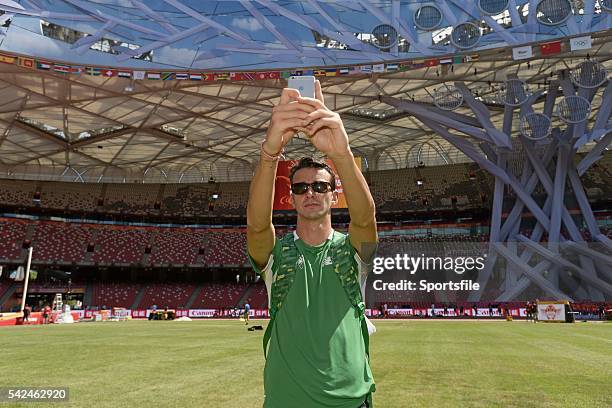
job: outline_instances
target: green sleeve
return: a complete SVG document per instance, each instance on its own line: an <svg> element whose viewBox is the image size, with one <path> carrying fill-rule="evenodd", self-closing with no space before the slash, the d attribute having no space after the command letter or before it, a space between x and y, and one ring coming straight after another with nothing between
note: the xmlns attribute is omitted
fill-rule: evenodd
<svg viewBox="0 0 612 408"><path fill-rule="evenodd" d="M263 276L263 272L267 267L272 267L271 263L273 259L278 257L280 241L280 239L276 237L274 246L267 263L263 269L259 268L256 263L253 259L248 252L248 247L245 253L247 253L247 257L252 268L255 272L261 276Z"/></svg>

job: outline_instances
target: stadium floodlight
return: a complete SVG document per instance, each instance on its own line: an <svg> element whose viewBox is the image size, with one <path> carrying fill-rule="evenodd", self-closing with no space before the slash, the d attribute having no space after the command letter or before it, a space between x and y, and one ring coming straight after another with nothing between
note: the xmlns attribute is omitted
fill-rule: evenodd
<svg viewBox="0 0 612 408"><path fill-rule="evenodd" d="M514 107L517 107L521 105L526 102L530 95L529 88L525 81L518 79L515 78L504 81L504 86L498 93L499 100L501 100L503 104Z"/></svg>
<svg viewBox="0 0 612 408"><path fill-rule="evenodd" d="M568 124L574 124L582 122L588 118L591 109L591 105L589 101L583 97L574 95L566 97L557 105L557 114L562 121Z"/></svg>
<svg viewBox="0 0 612 408"><path fill-rule="evenodd" d="M544 139L551 134L552 123L549 117L541 113L531 112L521 117L520 124L520 134L529 139L535 141L539 141Z"/></svg>
<svg viewBox="0 0 612 408"><path fill-rule="evenodd" d="M467 49L472 48L477 45L480 40L482 36L482 31L480 27L473 23L469 22L465 22L458 25L454 27L452 31L450 36L452 44L461 49Z"/></svg>
<svg viewBox="0 0 612 408"><path fill-rule="evenodd" d="M584 88L596 88L602 85L607 79L608 74L606 68L599 62L592 60L585 60L576 66L571 72L570 76L573 83Z"/></svg>
<svg viewBox="0 0 612 408"><path fill-rule="evenodd" d="M398 36L397 31L394 27L388 24L382 24L375 27L372 31L373 40L373 44L378 48L383 49L387 49L392 47L396 44L398 40Z"/></svg>
<svg viewBox="0 0 612 408"><path fill-rule="evenodd" d="M436 5L432 4L428 4L422 6L417 9L413 16L416 27L422 30L427 31L434 30L441 24L443 16L441 11Z"/></svg>
<svg viewBox="0 0 612 408"><path fill-rule="evenodd" d="M558 25L564 23L569 18L572 13L572 5L569 0L541 0L536 7L536 19L542 24L550 26Z"/></svg>
<svg viewBox="0 0 612 408"><path fill-rule="evenodd" d="M496 15L501 13L507 9L509 0L478 0L478 7L483 14L490 15Z"/></svg>
<svg viewBox="0 0 612 408"><path fill-rule="evenodd" d="M435 90L433 97L434 104L440 109L450 111L456 109L462 105L463 101L463 97L460 91L456 87L451 85L443 84L442 86Z"/></svg>

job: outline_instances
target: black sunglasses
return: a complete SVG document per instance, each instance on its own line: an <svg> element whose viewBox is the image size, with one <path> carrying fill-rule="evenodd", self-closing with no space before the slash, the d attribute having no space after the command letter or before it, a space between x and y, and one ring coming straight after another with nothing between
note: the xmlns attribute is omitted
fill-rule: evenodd
<svg viewBox="0 0 612 408"><path fill-rule="evenodd" d="M318 193L326 193L334 190L333 186L328 182L320 181L316 181L312 183L308 183L302 182L291 184L291 190L293 194L300 195L305 194L309 188L312 188L312 191Z"/></svg>

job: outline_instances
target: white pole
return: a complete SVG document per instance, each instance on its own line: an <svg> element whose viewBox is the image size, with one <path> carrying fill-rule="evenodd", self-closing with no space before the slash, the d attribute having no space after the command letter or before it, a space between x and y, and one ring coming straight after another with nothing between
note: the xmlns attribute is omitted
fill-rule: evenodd
<svg viewBox="0 0 612 408"><path fill-rule="evenodd" d="M29 279L30 272L30 268L32 256L33 248L30 246L28 250L28 257L26 270L25 274L24 287L22 300L21 307L21 312L23 312L25 308Z"/></svg>

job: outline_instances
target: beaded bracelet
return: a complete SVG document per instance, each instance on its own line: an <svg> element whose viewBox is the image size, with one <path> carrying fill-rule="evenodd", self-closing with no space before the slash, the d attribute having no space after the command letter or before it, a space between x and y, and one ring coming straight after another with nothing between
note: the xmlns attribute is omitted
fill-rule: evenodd
<svg viewBox="0 0 612 408"><path fill-rule="evenodd" d="M281 158L284 158L283 154L284 150L283 148L279 153L275 154L277 155L272 155L265 151L265 150L262 142L261 147L261 154L263 159L267 161L277 161Z"/></svg>

